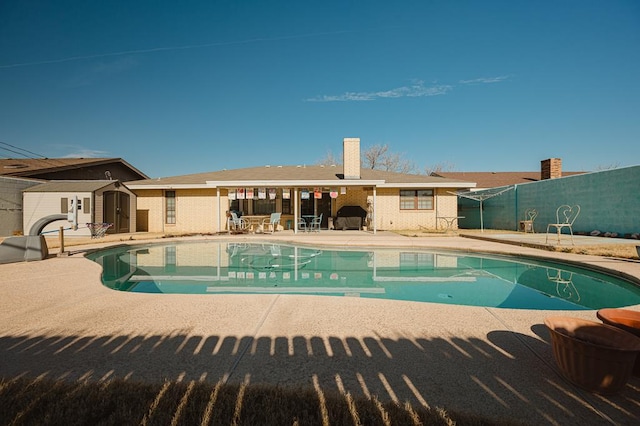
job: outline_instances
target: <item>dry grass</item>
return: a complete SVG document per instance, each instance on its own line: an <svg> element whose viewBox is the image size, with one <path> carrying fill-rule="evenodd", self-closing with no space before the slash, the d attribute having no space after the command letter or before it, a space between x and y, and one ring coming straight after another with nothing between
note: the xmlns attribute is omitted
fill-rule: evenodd
<svg viewBox="0 0 640 426"><path fill-rule="evenodd" d="M639 259L636 246L640 245L640 240L630 239L621 242L619 239L616 243L610 244L597 244L581 246L561 246L559 247L549 246L548 249L569 253L626 259ZM418 231L414 230L407 230L393 231L401 235L413 237L427 237L458 236L462 234L476 235L480 235L480 230L462 230L446 232L441 230L435 230L423 229ZM515 235L521 234L514 231L496 230L485 230L482 234L489 237L493 234L508 234L512 233Z"/></svg>
<svg viewBox="0 0 640 426"><path fill-rule="evenodd" d="M327 393L317 389L288 389L255 385L215 385L202 382L168 382L156 384L145 384L119 380L104 383L86 382L82 383L23 378L0 381L0 424L7 425L159 425L327 425L428 425L509 425L518 423L502 420L489 419L471 415L456 413L439 408L414 407L409 404L382 403L375 399L354 399L349 395Z"/></svg>

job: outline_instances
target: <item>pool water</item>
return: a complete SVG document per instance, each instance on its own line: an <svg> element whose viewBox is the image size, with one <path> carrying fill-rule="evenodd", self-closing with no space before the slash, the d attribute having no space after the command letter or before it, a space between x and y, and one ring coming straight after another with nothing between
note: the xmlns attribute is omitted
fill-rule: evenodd
<svg viewBox="0 0 640 426"><path fill-rule="evenodd" d="M640 287L623 279L576 266L527 258L469 253L465 252L377 248L352 250L332 249L285 244L207 241L172 243L119 247L99 251L86 256L104 266L102 280L105 286L118 291L153 293L196 294L302 294L376 298L504 308L562 310L599 309L607 307L620 307L640 304Z"/></svg>

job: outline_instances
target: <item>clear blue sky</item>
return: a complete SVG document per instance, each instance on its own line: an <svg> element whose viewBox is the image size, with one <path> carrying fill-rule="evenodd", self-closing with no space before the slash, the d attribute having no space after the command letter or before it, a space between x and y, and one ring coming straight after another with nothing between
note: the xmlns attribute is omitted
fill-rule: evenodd
<svg viewBox="0 0 640 426"><path fill-rule="evenodd" d="M343 137L360 137L363 148L380 143L415 163L420 170L443 163L452 171L538 171L542 159L560 157L565 171L594 170L640 164L640 2L636 0L470 1L178 1L26 1L0 1L0 141L45 156L121 157L153 178L249 166L315 164L330 152L340 157ZM0 144L0 158L18 157Z"/></svg>

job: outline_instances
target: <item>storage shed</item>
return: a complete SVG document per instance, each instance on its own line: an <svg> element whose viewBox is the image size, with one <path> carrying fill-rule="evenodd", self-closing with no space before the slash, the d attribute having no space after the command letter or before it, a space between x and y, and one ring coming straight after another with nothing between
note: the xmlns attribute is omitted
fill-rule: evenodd
<svg viewBox="0 0 640 426"><path fill-rule="evenodd" d="M91 232L88 224L97 223L113 223L106 233L127 233L136 230L135 215L130 213L136 211L136 195L118 180L96 180L74 181L54 181L31 187L26 189L23 194L23 224L25 233L29 232L34 223L46 216L57 214L66 214L72 210L72 202L76 197L78 201L77 212L78 230L68 229L72 225L67 221L55 221L44 228L43 233L57 232L62 225L65 230L65 236L90 236Z"/></svg>

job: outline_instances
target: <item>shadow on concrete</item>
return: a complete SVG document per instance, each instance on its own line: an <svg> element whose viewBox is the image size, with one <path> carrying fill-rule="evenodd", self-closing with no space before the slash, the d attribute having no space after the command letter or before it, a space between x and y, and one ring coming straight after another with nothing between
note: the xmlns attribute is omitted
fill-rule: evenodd
<svg viewBox="0 0 640 426"><path fill-rule="evenodd" d="M496 331L488 334L488 341L475 338L409 338L391 339L377 336L365 337L303 337L197 336L180 333L169 335L111 335L86 337L55 335L5 335L0 337L0 377L46 377L52 379L102 381L117 378L144 382L181 381L198 381L259 384L266 383L283 387L318 386L327 391L349 393L355 397L377 397L383 401L395 401L472 413L497 418L511 418L531 424L639 424L640 378L634 377L619 395L605 397L586 393L574 387L559 376L551 358L547 332L541 324L531 328L539 338L508 331Z"/></svg>

